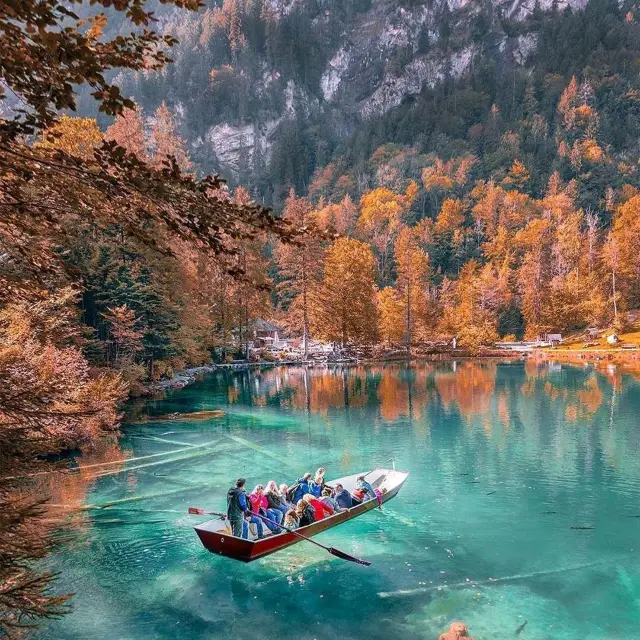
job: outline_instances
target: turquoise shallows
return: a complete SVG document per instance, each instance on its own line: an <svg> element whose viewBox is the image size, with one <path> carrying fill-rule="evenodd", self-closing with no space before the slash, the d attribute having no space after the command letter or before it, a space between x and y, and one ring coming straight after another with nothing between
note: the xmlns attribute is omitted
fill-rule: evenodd
<svg viewBox="0 0 640 640"><path fill-rule="evenodd" d="M322 369L280 368L254 372L221 372L164 399L135 407L152 415L223 408L225 417L203 421L178 420L125 425L119 451L78 461L96 465L70 488L61 479L54 499L109 508L85 510L75 516L72 541L49 563L61 574L56 590L76 592L73 614L42 626L40 639L148 639L155 638L256 640L367 639L433 640L455 620L464 620L476 640L517 637L523 640L593 640L640 637L640 387L633 377L609 365L599 370L548 363L465 361L461 362ZM387 506L321 535L317 539L373 562L369 568L346 563L305 542L248 565L212 555L201 546L191 526L201 518L186 515L188 505L223 510L227 486L241 474L249 487L271 480L292 481L305 471L325 466L328 479L381 465L393 455L399 468L411 474L400 494Z"/></svg>

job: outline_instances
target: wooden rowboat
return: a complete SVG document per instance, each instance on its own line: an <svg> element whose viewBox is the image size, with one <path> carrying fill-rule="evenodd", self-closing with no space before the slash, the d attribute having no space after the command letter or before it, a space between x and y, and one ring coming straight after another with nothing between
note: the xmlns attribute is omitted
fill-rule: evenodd
<svg viewBox="0 0 640 640"><path fill-rule="evenodd" d="M196 532L205 548L211 552L245 562L250 562L302 541L300 537L288 532L270 535L262 539L251 540L236 537L231 534L228 521L221 518L216 518L194 526ZM378 500L374 498L355 506L296 530L300 534L310 537L358 516L378 506ZM409 473L379 468L366 474L368 480L374 488L387 491L381 496L381 501L385 502L395 497L407 478ZM350 492L355 489L357 478L364 474L360 473L329 481L329 485L334 486L339 483Z"/></svg>

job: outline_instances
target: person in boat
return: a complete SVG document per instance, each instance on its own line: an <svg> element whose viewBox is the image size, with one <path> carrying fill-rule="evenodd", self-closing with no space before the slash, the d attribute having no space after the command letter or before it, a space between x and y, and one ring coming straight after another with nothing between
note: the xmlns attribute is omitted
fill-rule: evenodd
<svg viewBox="0 0 640 640"><path fill-rule="evenodd" d="M295 510L295 504L287 499L287 495L290 490L286 483L282 483L279 487L279 491L284 504L288 507L289 510Z"/></svg>
<svg viewBox="0 0 640 640"><path fill-rule="evenodd" d="M272 479L267 484L265 494L269 509L276 510L282 513L282 517L280 521L281 522L289 509L276 484Z"/></svg>
<svg viewBox="0 0 640 640"><path fill-rule="evenodd" d="M320 499L320 501L332 508L334 512L340 512L342 509L339 504L336 500L332 495L332 491L329 487L325 486L325 487L322 491L322 496Z"/></svg>
<svg viewBox="0 0 640 640"><path fill-rule="evenodd" d="M362 503L365 499L366 495L364 491L364 490L356 488L352 493L352 501L354 505L358 505Z"/></svg>
<svg viewBox="0 0 640 640"><path fill-rule="evenodd" d="M297 529L300 525L300 520L295 509L290 509L285 516L283 525L290 529Z"/></svg>
<svg viewBox="0 0 640 640"><path fill-rule="evenodd" d="M382 498L387 491L386 487L381 489L375 488L374 491L376 498L378 501L378 505L381 510L382 507Z"/></svg>
<svg viewBox="0 0 640 640"><path fill-rule="evenodd" d="M251 510L256 516L261 515L266 519L262 521L271 532L279 532L279 525L283 518L282 512L278 510L269 509L267 499L264 493L264 487L259 483L249 495L249 501L251 505Z"/></svg>
<svg viewBox="0 0 640 640"><path fill-rule="evenodd" d="M311 524L315 521L315 512L308 502L301 498L296 505L296 515L298 518L299 523L299 527L304 527Z"/></svg>
<svg viewBox="0 0 640 640"><path fill-rule="evenodd" d="M331 515L333 515L334 511L330 506L324 503L311 494L306 494L302 499L309 504L313 508L315 512L315 522Z"/></svg>
<svg viewBox="0 0 640 640"><path fill-rule="evenodd" d="M335 499L338 505L343 509L348 509L353 506L353 502L351 494L345 489L342 484L338 483L335 487Z"/></svg>
<svg viewBox="0 0 640 640"><path fill-rule="evenodd" d="M313 479L309 484L309 492L317 498L319 498L325 485L324 480L325 472L325 468L321 467L317 469L317 470Z"/></svg>
<svg viewBox="0 0 640 640"><path fill-rule="evenodd" d="M356 490L362 491L365 495L365 499L371 499L376 497L375 491L370 483L366 481L365 477L366 476L362 475L357 478L356 486Z"/></svg>
<svg viewBox="0 0 640 640"><path fill-rule="evenodd" d="M249 507L245 491L245 486L246 480L243 478L238 478L234 487L229 490L227 496L227 517L231 526L232 535L237 537L248 538L249 530L249 522L253 522L256 526L259 540L263 537L263 523L260 519L253 515Z"/></svg>
<svg viewBox="0 0 640 640"><path fill-rule="evenodd" d="M302 477L297 480L296 484L296 488L293 499L293 502L297 505L304 495L310 493L310 483L312 479L312 475L310 472L306 472Z"/></svg>
<svg viewBox="0 0 640 640"><path fill-rule="evenodd" d="M242 534L245 521L245 515L249 510L244 486L247 481L243 478L238 478L234 487L229 489L227 495L227 515L231 528L233 536L240 537L246 537Z"/></svg>

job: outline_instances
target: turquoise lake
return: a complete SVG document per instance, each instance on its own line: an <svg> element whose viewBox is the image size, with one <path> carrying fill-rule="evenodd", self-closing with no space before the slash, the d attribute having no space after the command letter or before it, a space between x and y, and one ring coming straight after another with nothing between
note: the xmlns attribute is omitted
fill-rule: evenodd
<svg viewBox="0 0 640 640"><path fill-rule="evenodd" d="M133 407L135 416L222 409L224 416L204 421L176 420L124 425L121 441L79 460L84 470L50 477L53 508L71 513L71 538L48 564L61 574L55 590L75 593L72 615L45 624L37 636L43 639L210 639L435 639L453 620L464 620L475 640L517 637L521 640L640 638L640 382L611 364L598 368L531 362L463 361L328 369L276 368L259 371L220 371L183 390ZM326 466L328 479L380 466L390 458L411 475L396 498L383 507L320 535L317 540L372 561L369 568L342 561L305 542L248 565L207 553L191 527L204 518L186 515L189 505L224 510L226 490L239 474L246 477L248 488L272 480L291 482L305 471Z"/></svg>

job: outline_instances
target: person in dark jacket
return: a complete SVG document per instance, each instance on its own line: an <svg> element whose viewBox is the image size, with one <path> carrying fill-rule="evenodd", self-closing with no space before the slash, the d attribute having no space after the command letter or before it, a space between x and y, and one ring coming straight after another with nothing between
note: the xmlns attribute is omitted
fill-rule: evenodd
<svg viewBox="0 0 640 640"><path fill-rule="evenodd" d="M300 499L297 504L296 509L296 514L298 517L299 523L299 527L303 527L313 523L315 520L315 511L312 506L307 503L304 499Z"/></svg>
<svg viewBox="0 0 640 640"><path fill-rule="evenodd" d="M339 483L335 487L336 494L335 495L335 499L339 506L344 509L348 509L353 506L353 502L351 494Z"/></svg>
<svg viewBox="0 0 640 640"><path fill-rule="evenodd" d="M304 495L310 493L310 483L312 476L311 472L306 472L302 477L297 480L296 485L297 485L295 493L293 502L297 505Z"/></svg>
<svg viewBox="0 0 640 640"><path fill-rule="evenodd" d="M279 511L283 513L283 519L289 510L289 508L286 503L286 498L282 496L275 481L272 480L267 483L265 494L268 504L268 508L270 509Z"/></svg>
<svg viewBox="0 0 640 640"><path fill-rule="evenodd" d="M248 505L244 487L246 482L244 478L238 478L235 487L230 488L227 495L227 514L232 530L232 535L237 537L248 538L249 524L245 519L245 515L251 516L250 510ZM263 525L260 519L251 517L251 521L256 524L259 539L263 537Z"/></svg>

